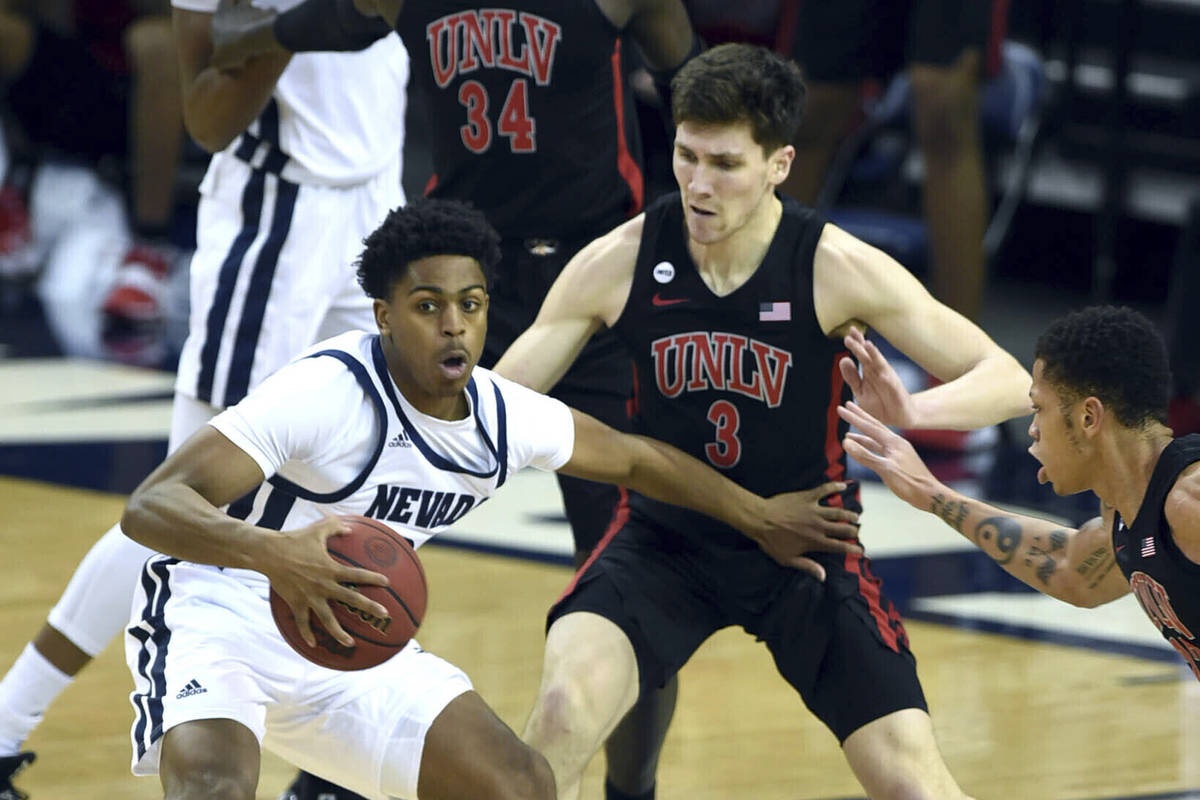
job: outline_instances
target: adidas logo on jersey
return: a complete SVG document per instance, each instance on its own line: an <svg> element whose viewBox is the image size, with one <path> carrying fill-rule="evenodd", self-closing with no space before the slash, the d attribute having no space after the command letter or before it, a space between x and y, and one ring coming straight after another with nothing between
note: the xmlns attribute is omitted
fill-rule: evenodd
<svg viewBox="0 0 1200 800"><path fill-rule="evenodd" d="M412 447L411 442L406 431L401 431L388 443L388 447Z"/></svg>
<svg viewBox="0 0 1200 800"><path fill-rule="evenodd" d="M197 680L192 679L184 688L181 692L176 695L176 699L182 699L191 696L206 693L208 690L200 685Z"/></svg>

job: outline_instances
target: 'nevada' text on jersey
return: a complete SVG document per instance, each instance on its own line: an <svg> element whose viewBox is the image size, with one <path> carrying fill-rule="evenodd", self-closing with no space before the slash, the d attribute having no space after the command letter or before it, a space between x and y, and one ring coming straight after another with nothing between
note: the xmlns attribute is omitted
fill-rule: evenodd
<svg viewBox="0 0 1200 800"><path fill-rule="evenodd" d="M433 528L451 525L462 517L478 503L479 499L469 494L380 484L376 488L376 496L364 516L405 524L414 524L422 528Z"/></svg>

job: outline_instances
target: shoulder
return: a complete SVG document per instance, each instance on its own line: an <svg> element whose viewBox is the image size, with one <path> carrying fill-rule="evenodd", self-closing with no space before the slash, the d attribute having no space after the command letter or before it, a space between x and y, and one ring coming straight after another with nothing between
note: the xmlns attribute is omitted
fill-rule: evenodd
<svg viewBox="0 0 1200 800"><path fill-rule="evenodd" d="M624 263L622 259L635 260L645 226L645 214L643 213L625 222L586 245L578 255L588 262L607 261L618 259L617 263Z"/></svg>
<svg viewBox="0 0 1200 800"><path fill-rule="evenodd" d="M572 258L562 273L562 281L572 285L573 290L593 292L620 282L622 277L632 275L637 258L644 226L645 215L641 214L587 244Z"/></svg>
<svg viewBox="0 0 1200 800"><path fill-rule="evenodd" d="M1193 562L1200 563L1200 461L1187 466L1179 476L1164 502L1164 513L1177 546Z"/></svg>

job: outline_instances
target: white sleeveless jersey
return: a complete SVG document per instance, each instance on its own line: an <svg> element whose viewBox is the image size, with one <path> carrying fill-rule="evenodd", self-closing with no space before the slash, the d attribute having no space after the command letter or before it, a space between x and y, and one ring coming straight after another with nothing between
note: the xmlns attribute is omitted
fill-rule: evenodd
<svg viewBox="0 0 1200 800"><path fill-rule="evenodd" d="M274 94L258 120L222 152L214 156L214 162L233 156L296 183L346 186L361 183L400 158L404 137L405 93L409 70L408 56L398 36L390 34L359 53L302 53L294 55L277 82ZM214 14L219 0L171 0L175 8ZM301 0L256 0L256 6L286 10Z"/></svg>
<svg viewBox="0 0 1200 800"><path fill-rule="evenodd" d="M470 411L463 420L445 421L421 413L405 400L387 371L378 335L355 331L321 342L254 388L247 397L209 422L259 464L268 479L259 489L229 506L229 514L267 528L286 530L304 526L331 514L357 514L383 521L419 546L490 497L512 473L527 466L553 471L569 460L574 448L574 422L565 404L477 367L467 387ZM226 569L266 595L266 580L259 572Z"/></svg>

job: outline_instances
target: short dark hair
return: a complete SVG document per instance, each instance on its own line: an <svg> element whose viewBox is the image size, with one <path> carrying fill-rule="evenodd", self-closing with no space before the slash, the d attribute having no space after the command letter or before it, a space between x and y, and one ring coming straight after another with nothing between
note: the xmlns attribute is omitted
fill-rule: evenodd
<svg viewBox="0 0 1200 800"><path fill-rule="evenodd" d="M1171 377L1165 343L1153 323L1142 314L1127 307L1093 306L1069 314L1055 321L1038 339L1034 357L1043 361L1043 376L1054 387L1065 404L1071 404L1084 397L1095 396L1127 427L1140 428L1153 421L1166 424Z"/></svg>
<svg viewBox="0 0 1200 800"><path fill-rule="evenodd" d="M500 237L481 212L466 203L452 200L422 198L391 211L381 225L364 239L364 250L355 264L359 283L369 297L386 300L394 283L404 276L411 262L430 256L443 255L460 255L475 259L480 265L486 281L490 284L492 268L500 261Z"/></svg>
<svg viewBox="0 0 1200 800"><path fill-rule="evenodd" d="M765 48L748 44L732 43L718 46L704 52L685 63L672 81L672 115L676 125L685 122L712 124L748 123L753 138L767 153L794 141L804 114L806 89L800 68L795 63Z"/></svg>

